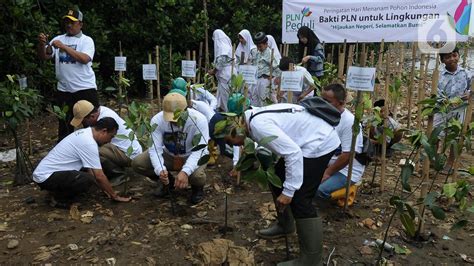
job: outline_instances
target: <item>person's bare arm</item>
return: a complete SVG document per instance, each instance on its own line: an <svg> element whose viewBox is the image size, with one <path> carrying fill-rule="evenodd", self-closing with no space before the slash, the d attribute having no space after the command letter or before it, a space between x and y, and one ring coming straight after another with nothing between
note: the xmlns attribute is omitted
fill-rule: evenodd
<svg viewBox="0 0 474 266"><path fill-rule="evenodd" d="M96 179L97 185L111 198L116 201L121 202L127 202L131 200L131 198L129 197L122 197L116 194L107 178L102 170L103 169L89 169L90 173L94 175Z"/></svg>
<svg viewBox="0 0 474 266"><path fill-rule="evenodd" d="M37 53L38 57L43 60L47 60L52 58L52 53L53 53L51 45L47 44L47 35L43 34L45 33L40 33L38 36L38 40Z"/></svg>

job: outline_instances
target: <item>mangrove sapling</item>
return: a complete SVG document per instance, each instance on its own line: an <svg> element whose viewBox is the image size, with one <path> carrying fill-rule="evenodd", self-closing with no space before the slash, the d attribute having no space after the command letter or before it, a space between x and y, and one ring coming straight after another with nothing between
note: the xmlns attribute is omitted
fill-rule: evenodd
<svg viewBox="0 0 474 266"><path fill-rule="evenodd" d="M33 117L39 110L40 104L42 97L37 90L28 88L20 88L17 77L13 75L7 75L7 80L0 83L0 108L2 115L0 116L0 120L14 139L16 154L16 163L14 185L22 185L31 182L32 165L22 146L18 131L22 122L29 118Z"/></svg>

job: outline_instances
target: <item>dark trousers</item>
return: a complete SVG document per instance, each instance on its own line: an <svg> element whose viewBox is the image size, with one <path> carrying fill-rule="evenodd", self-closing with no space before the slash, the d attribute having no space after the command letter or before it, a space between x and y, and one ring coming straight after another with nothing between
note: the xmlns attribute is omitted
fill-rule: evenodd
<svg viewBox="0 0 474 266"><path fill-rule="evenodd" d="M53 173L48 179L41 183L38 183L41 189L46 190L52 192L56 196L60 198L65 199L73 198L78 195L87 192L91 186L95 184L95 177L89 173L78 171L59 171Z"/></svg>
<svg viewBox="0 0 474 266"><path fill-rule="evenodd" d="M303 183L300 189L295 192L290 205L293 215L295 219L311 218L318 217L316 209L312 204L312 201L320 183L325 170L329 162L335 151L333 151L317 158L304 158L303 173ZM275 166L275 173L281 179L282 183L285 181L285 163L282 157ZM283 188L278 188L274 186L270 185L273 194L277 197L281 194Z"/></svg>
<svg viewBox="0 0 474 266"><path fill-rule="evenodd" d="M58 133L58 143L64 138L68 135L74 131L74 127L69 124L72 119L73 115L73 108L74 104L80 100L86 100L92 103L95 107L99 106L98 94L96 89L86 89L73 93L58 91L56 94L56 101L55 103L58 107L63 108L63 106L68 106L66 114L66 120L59 120Z"/></svg>

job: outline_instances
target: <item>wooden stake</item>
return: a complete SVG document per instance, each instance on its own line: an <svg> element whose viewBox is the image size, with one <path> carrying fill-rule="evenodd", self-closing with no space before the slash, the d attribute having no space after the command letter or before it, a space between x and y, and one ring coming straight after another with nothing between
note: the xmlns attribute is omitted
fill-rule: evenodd
<svg viewBox="0 0 474 266"><path fill-rule="evenodd" d="M161 95L160 76L160 55L159 46L155 46L155 51L156 59L155 57L157 76L157 87L156 85L157 93L157 105L158 111L161 111Z"/></svg>
<svg viewBox="0 0 474 266"><path fill-rule="evenodd" d="M338 78L340 81L344 80L344 73L345 61L346 45L346 41L345 39L341 50L341 47L339 47L338 58Z"/></svg>
<svg viewBox="0 0 474 266"><path fill-rule="evenodd" d="M415 76L415 71L416 61L415 61L417 53L416 54L417 48L417 43L413 43L412 48L412 61L410 77L410 83L408 89L407 102L408 110L407 108L408 113L407 114L408 118L407 123L407 128L409 129L411 128L412 110L412 93L414 88Z"/></svg>
<svg viewBox="0 0 474 266"><path fill-rule="evenodd" d="M199 50L198 61L198 72L197 83L199 84L201 82L202 70L201 65L202 67L202 58L203 46L203 42L200 42Z"/></svg>
<svg viewBox="0 0 474 266"><path fill-rule="evenodd" d="M149 80L148 87L149 88L148 93L148 98L151 100L153 100L153 81L151 80ZM153 63L152 60L152 54L150 53L148 53L148 64L152 64Z"/></svg>
<svg viewBox="0 0 474 266"><path fill-rule="evenodd" d="M349 48L347 62L346 74L350 66L352 66L353 62L354 52L354 45L350 45Z"/></svg>
<svg viewBox="0 0 474 266"><path fill-rule="evenodd" d="M384 100L385 98L384 110L384 114L385 114L383 126L384 129L382 133L382 141L381 164L381 172L380 187L380 191L383 192L384 190L384 183L386 175L386 155L387 145L385 128L387 128L388 124L388 118L387 118L389 113L388 104L388 99L390 79L390 53L386 53L386 62L385 81Z"/></svg>
<svg viewBox="0 0 474 266"><path fill-rule="evenodd" d="M122 78L123 80L123 71L119 71L119 80L118 84L119 96L119 110L121 111L122 106L123 102L123 89L121 83ZM119 56L123 56L121 45L121 41L119 41Z"/></svg>
<svg viewBox="0 0 474 266"><path fill-rule="evenodd" d="M173 61L172 57L173 59L172 52L172 44L170 44L169 47L169 75L170 79L172 78L173 74Z"/></svg>
<svg viewBox="0 0 474 266"><path fill-rule="evenodd" d="M232 56L231 71L231 77L234 73L235 63L235 53L236 47L234 43L232 46Z"/></svg>
<svg viewBox="0 0 474 266"><path fill-rule="evenodd" d="M209 45L208 38L209 40L208 33L208 21L207 4L207 0L203 0L203 4L205 23L204 22L205 32L205 73L207 73L209 69L210 64L209 59Z"/></svg>
<svg viewBox="0 0 474 266"><path fill-rule="evenodd" d="M270 80L270 88L269 93L271 99L271 97L273 88L272 84L273 86L273 67L274 53L274 49L271 49L271 53L270 66L270 74L269 72ZM277 97L276 95L275 97Z"/></svg>
<svg viewBox="0 0 474 266"><path fill-rule="evenodd" d="M417 101L419 102L425 99L425 85L429 62L429 54L428 57L425 53L421 55L420 70L420 82L418 88L418 92ZM423 125L422 114L422 106L421 104L417 104L417 130L421 130ZM418 172L422 177L422 174L419 163L417 163L416 166L416 172ZM420 153L418 150L416 157L415 162L418 162Z"/></svg>
<svg viewBox="0 0 474 266"><path fill-rule="evenodd" d="M196 52L194 49L192 52L192 61L196 61ZM196 77L192 78L193 85L194 84L196 83ZM192 97L195 98L195 95Z"/></svg>
<svg viewBox="0 0 474 266"><path fill-rule="evenodd" d="M402 77L405 58L405 48L403 43L398 43L400 53L398 65L397 76L401 79Z"/></svg>
<svg viewBox="0 0 474 266"><path fill-rule="evenodd" d="M333 43L331 46L331 53L330 60L327 60L332 64L334 64L334 56L335 46Z"/></svg>
<svg viewBox="0 0 474 266"><path fill-rule="evenodd" d="M288 91L286 92L287 94L287 101L288 103L292 103L293 94L292 91ZM289 71L294 71L294 65L295 64L291 63L289 65Z"/></svg>

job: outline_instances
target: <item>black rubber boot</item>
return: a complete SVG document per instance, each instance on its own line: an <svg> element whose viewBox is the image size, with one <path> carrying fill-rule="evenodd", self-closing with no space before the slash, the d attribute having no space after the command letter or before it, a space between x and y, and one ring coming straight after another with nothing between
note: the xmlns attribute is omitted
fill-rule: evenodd
<svg viewBox="0 0 474 266"><path fill-rule="evenodd" d="M165 197L169 197L169 192L174 190L174 186L175 180L173 176L168 171L169 184L165 186L161 181L158 181L158 186L154 193L152 194L156 197L162 198Z"/></svg>
<svg viewBox="0 0 474 266"><path fill-rule="evenodd" d="M260 238L267 239L274 239L283 237L286 235L293 234L295 231L295 225L293 216L290 207L286 207L283 213L277 213L277 221L275 222L269 227L265 229L258 230L256 233Z"/></svg>
<svg viewBox="0 0 474 266"><path fill-rule="evenodd" d="M196 204L200 203L204 198L204 191L203 186L191 186L192 190L192 193L190 199L191 204L195 205Z"/></svg>

